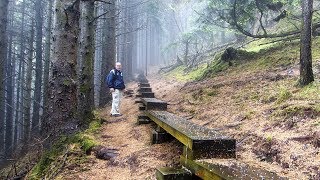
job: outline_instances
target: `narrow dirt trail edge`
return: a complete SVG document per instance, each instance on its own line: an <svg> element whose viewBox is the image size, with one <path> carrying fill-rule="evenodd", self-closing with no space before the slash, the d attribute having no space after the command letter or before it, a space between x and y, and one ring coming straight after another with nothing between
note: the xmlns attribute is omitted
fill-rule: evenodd
<svg viewBox="0 0 320 180"><path fill-rule="evenodd" d="M137 125L138 105L134 103L135 99L134 97L128 97L124 96L121 106L121 111L124 115L120 117L110 117L109 115L110 107L105 108L101 113L101 117L107 120L103 125L101 132L96 137L97 142L108 148L118 150L119 155L112 159L108 160L98 160L93 154L86 158L85 162L80 165L82 167L72 168L66 167L59 175L56 179L86 179L103 180L108 179L112 180L143 179L155 179L155 168L160 167L177 165L179 162L179 155L181 152L181 148L177 142L173 142L157 145L151 145L151 125ZM135 82L128 84L128 89L132 89L136 92L137 86Z"/></svg>

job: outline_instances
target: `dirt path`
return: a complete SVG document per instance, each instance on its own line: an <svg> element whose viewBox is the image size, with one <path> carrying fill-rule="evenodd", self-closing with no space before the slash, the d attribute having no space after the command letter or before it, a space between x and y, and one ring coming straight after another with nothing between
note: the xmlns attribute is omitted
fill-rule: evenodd
<svg viewBox="0 0 320 180"><path fill-rule="evenodd" d="M160 145L151 145L151 125L137 125L138 105L134 103L134 97L125 97L121 106L123 115L122 117L109 117L109 108L107 108L101 112L101 116L108 121L103 125L101 133L96 137L98 142L103 146L110 148L118 149L119 155L113 159L109 160L100 160L91 155L87 159L85 163L82 163L80 168L68 169L61 173L57 179L76 179L109 180L144 179L155 179L155 168L173 165L178 162L181 147L175 142L168 143ZM136 83L131 83L127 88L136 90Z"/></svg>

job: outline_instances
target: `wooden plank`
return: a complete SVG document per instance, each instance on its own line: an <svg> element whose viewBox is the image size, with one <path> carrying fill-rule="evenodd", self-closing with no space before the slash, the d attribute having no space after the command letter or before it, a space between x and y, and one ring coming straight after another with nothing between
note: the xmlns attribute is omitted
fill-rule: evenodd
<svg viewBox="0 0 320 180"><path fill-rule="evenodd" d="M141 99L137 100L135 100L135 102L136 104L141 103L142 103Z"/></svg>
<svg viewBox="0 0 320 180"><path fill-rule="evenodd" d="M155 98L142 98L142 101L145 106L146 106L146 110L153 110L166 111L167 109L167 102L165 102Z"/></svg>
<svg viewBox="0 0 320 180"><path fill-rule="evenodd" d="M193 152L192 157L198 159L198 158L207 157L211 158L214 157L235 157L236 140L228 137L224 136L217 132L201 126L195 124L171 113L164 111L145 111L146 115L158 125L169 133L183 144L190 150Z"/></svg>
<svg viewBox="0 0 320 180"><path fill-rule="evenodd" d="M138 119L146 119L150 120L149 117L143 114L139 114L141 115L138 115Z"/></svg>
<svg viewBox="0 0 320 180"><path fill-rule="evenodd" d="M150 87L150 84L148 83L139 83L138 86L141 87Z"/></svg>
<svg viewBox="0 0 320 180"><path fill-rule="evenodd" d="M222 179L231 180L237 179L246 180L258 179L265 180L263 179L283 180L288 179L280 176L273 172L267 171L263 169L250 166L246 164L237 162L235 159L231 160L223 160L221 163L221 160L199 160L197 161L191 160L181 155L180 159L180 163L187 168L196 175L204 179L211 179L214 177ZM211 162L205 162L207 161L213 161Z"/></svg>
<svg viewBox="0 0 320 180"><path fill-rule="evenodd" d="M138 125L144 124L148 124L152 122L149 118L148 116L144 115L138 115L137 122Z"/></svg>
<svg viewBox="0 0 320 180"><path fill-rule="evenodd" d="M186 169L184 168L177 168L169 167L165 167L163 168L157 168L156 173L156 179L159 180L192 180L192 173Z"/></svg>
<svg viewBox="0 0 320 180"><path fill-rule="evenodd" d="M159 144L170 141L172 138L172 137L169 133L165 132L159 132L155 130L153 130L152 133L152 144Z"/></svg>
<svg viewBox="0 0 320 180"><path fill-rule="evenodd" d="M212 171L207 167L201 164L199 164L192 160L186 158L182 156L180 156L180 163L185 167L191 171L192 173L201 178L205 180L223 180L223 178L219 176Z"/></svg>
<svg viewBox="0 0 320 180"><path fill-rule="evenodd" d="M144 78L140 79L139 78L138 83L149 83L147 79L142 79Z"/></svg>
<svg viewBox="0 0 320 180"><path fill-rule="evenodd" d="M172 127L160 120L156 117L152 115L149 111L147 111L145 112L148 117L158 125L165 130L174 137L178 140L185 145L190 148L191 147L192 149L192 139L189 138L189 137L182 133L178 131L174 128Z"/></svg>
<svg viewBox="0 0 320 180"><path fill-rule="evenodd" d="M140 111L142 111L146 110L146 107L144 105L140 105L139 108Z"/></svg>
<svg viewBox="0 0 320 180"><path fill-rule="evenodd" d="M155 96L153 92L142 92L141 95L142 98L155 98Z"/></svg>
<svg viewBox="0 0 320 180"><path fill-rule="evenodd" d="M147 124L149 124L153 121L146 119L138 119L137 122L138 125Z"/></svg>
<svg viewBox="0 0 320 180"><path fill-rule="evenodd" d="M236 152L234 147L235 142L231 141L224 141L220 145L219 141L217 141L213 143L211 141L207 142L206 140L200 147L193 145L195 148L192 150L185 146L184 146L183 150L183 154L186 158L187 157L192 160L197 159L217 158L236 158ZM227 147L226 145L227 143ZM231 150L230 148L231 146Z"/></svg>
<svg viewBox="0 0 320 180"><path fill-rule="evenodd" d="M152 92L152 88L148 87L142 87L138 89L138 92L142 93L143 92Z"/></svg>

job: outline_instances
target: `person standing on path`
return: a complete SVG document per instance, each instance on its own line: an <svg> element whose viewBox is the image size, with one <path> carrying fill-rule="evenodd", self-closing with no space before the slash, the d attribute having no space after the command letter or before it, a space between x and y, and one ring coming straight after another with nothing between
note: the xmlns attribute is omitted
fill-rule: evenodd
<svg viewBox="0 0 320 180"><path fill-rule="evenodd" d="M122 66L120 62L117 62L114 69L112 69L107 77L107 83L111 93L112 93L112 108L110 113L112 117L113 116L118 117L122 115L120 112L120 107L122 95L125 88L125 86L123 78L123 74L121 71Z"/></svg>

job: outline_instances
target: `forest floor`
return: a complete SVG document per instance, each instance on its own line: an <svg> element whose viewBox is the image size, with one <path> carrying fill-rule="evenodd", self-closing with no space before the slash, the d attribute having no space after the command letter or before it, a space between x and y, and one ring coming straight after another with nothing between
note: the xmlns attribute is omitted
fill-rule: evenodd
<svg viewBox="0 0 320 180"><path fill-rule="evenodd" d="M237 60L230 66L213 61L209 67L202 66L192 72L183 73L183 68L178 68L174 71L167 74L147 76L156 97L169 103L168 111L172 112L186 118L195 123L218 131L237 140L237 160L255 167L262 168L292 179L320 179L320 51L314 51L314 64L315 82L303 88L296 86L299 76L299 57L298 44L291 43L260 51L249 58ZM155 167L177 166L182 147L175 141L163 144L151 145L151 125L136 125L138 110L138 105L134 103L134 97L125 97L122 106L124 116L117 118L109 117L109 107L100 111L100 116L106 120L102 127L100 132L95 135L96 140L102 145L109 148L118 150L118 156L110 160L97 160L94 155L90 155L82 162L75 165L67 163L63 171L59 175L57 179L155 179ZM209 70L208 76L200 80L190 77ZM137 89L136 83L130 83L129 89ZM314 42L315 47L320 47L320 39Z"/></svg>
<svg viewBox="0 0 320 180"><path fill-rule="evenodd" d="M189 119L195 123L218 130L227 135L237 139L237 160L251 165L275 172L290 179L319 179L320 175L319 130L319 113L312 109L308 104L319 103L319 99L315 98L314 102L294 99L286 100L285 105L281 105L272 94L277 92L276 88L285 83L292 82L298 74L294 73L287 77L286 71L279 69L278 71L253 73L247 73L240 75L230 74L191 83L183 83L171 78L167 78L157 75L149 77L149 81L157 98L167 101L169 105L169 111ZM125 97L122 106L124 116L117 118L109 117L109 107L101 111L100 116L108 120L96 136L98 142L105 147L118 149L119 155L113 159L108 161L96 159L93 155L89 156L88 160L75 168L71 165L67 165L63 172L59 175L58 179L155 179L155 167L177 166L181 152L181 146L175 141L163 144L151 145L151 125L137 125L138 105L134 103L134 97ZM303 109L301 113L297 113L293 110L287 110L291 108ZM128 88L136 90L136 85L132 82ZM292 87L291 91L296 94L298 90ZM287 113L285 117L281 113Z"/></svg>
<svg viewBox="0 0 320 180"><path fill-rule="evenodd" d="M137 117L139 113L138 104L135 104L135 97L124 96L121 106L121 110L124 116L118 117L110 117L109 113L110 107L105 108L99 112L101 118L105 119L106 121L102 126L100 131L95 136L95 141L100 145L108 148L117 150L117 156L109 160L101 160L96 158L93 153L85 158L85 160L81 163L69 163L73 161L68 161L62 172L58 175L57 179L75 179L114 180L139 179L143 180L150 179L155 179L155 167L176 166L179 161L179 154L181 154L182 147L175 141L168 143L151 145L152 125L137 125ZM130 83L127 88L137 90L137 83Z"/></svg>

